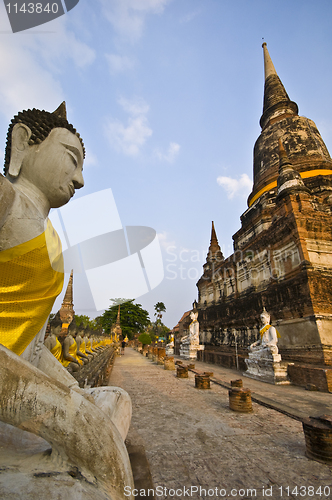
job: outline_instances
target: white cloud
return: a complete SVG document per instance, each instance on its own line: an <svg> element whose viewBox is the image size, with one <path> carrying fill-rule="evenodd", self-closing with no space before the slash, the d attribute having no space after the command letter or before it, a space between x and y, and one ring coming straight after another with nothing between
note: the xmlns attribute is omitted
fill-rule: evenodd
<svg viewBox="0 0 332 500"><path fill-rule="evenodd" d="M170 252L176 248L176 245L174 240L170 240L169 237L168 233L165 231L156 234L159 240L160 245L163 249L167 250L171 251Z"/></svg>
<svg viewBox="0 0 332 500"><path fill-rule="evenodd" d="M129 156L137 156L148 138L152 135L152 130L149 126L146 115L149 110L148 104L142 99L136 99L131 101L122 97L118 102L129 115L126 126L119 120L110 119L107 121L105 131L111 146Z"/></svg>
<svg viewBox="0 0 332 500"><path fill-rule="evenodd" d="M98 164L98 159L92 152L89 147L89 149L88 152L84 161L84 168L88 168L90 167L97 166Z"/></svg>
<svg viewBox="0 0 332 500"><path fill-rule="evenodd" d="M247 197L252 189L252 182L250 178L249 178L247 174L242 174L239 179L235 179L230 177L223 176L219 176L217 179L218 184L226 190L228 199L232 199L235 197Z"/></svg>
<svg viewBox="0 0 332 500"><path fill-rule="evenodd" d="M23 33L14 35L9 33L0 37L0 62L3 69L0 74L0 110L7 118L12 116L19 110L35 107L41 109L54 110L60 103L64 97L59 77L68 62L78 68L83 68L91 64L95 57L95 53L89 46L77 39L67 26L67 15L50 22L48 29L54 29L54 32ZM9 28L4 6L0 4L0 30Z"/></svg>
<svg viewBox="0 0 332 500"><path fill-rule="evenodd" d="M131 70L136 66L136 64L135 60L127 56L123 56L116 54L106 54L105 56L108 62L109 67L111 74L115 74L122 73L126 71Z"/></svg>
<svg viewBox="0 0 332 500"><path fill-rule="evenodd" d="M118 102L127 113L136 116L146 115L147 114L149 110L149 106L144 99L140 98L137 98L133 100L129 100L125 98L121 97L118 101Z"/></svg>
<svg viewBox="0 0 332 500"><path fill-rule="evenodd" d="M180 145L174 142L171 142L168 149L166 153L164 153L158 149L156 149L154 153L157 158L161 161L165 161L170 163L174 162L180 150Z"/></svg>
<svg viewBox="0 0 332 500"><path fill-rule="evenodd" d="M121 36L132 42L137 41L141 36L144 28L145 18L148 14L161 14L166 6L171 0L100 0L103 7L103 13L112 25L116 33Z"/></svg>
<svg viewBox="0 0 332 500"><path fill-rule="evenodd" d="M180 20L181 25L182 24L185 24L190 22L201 13L201 10L199 9L196 10L189 13Z"/></svg>

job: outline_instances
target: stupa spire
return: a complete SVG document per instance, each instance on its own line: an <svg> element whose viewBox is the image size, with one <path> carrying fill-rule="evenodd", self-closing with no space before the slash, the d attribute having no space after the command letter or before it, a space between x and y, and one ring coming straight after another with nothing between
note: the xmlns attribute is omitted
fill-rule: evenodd
<svg viewBox="0 0 332 500"><path fill-rule="evenodd" d="M116 322L116 326L120 326L120 304L118 307L118 310Z"/></svg>
<svg viewBox="0 0 332 500"><path fill-rule="evenodd" d="M265 81L271 74L277 75L277 73L274 66L271 58L267 49L267 45L265 41L262 45L263 49L264 63Z"/></svg>
<svg viewBox="0 0 332 500"><path fill-rule="evenodd" d="M295 102L291 101L276 71L268 51L266 41L262 45L263 49L265 81L264 94L263 113L259 123L263 129L272 119L276 120L283 117L298 114L298 107Z"/></svg>
<svg viewBox="0 0 332 500"><path fill-rule="evenodd" d="M60 314L61 319L63 323L63 328L67 328L73 319L75 315L75 313L73 307L73 271L72 269L70 276L67 287L65 295L59 312Z"/></svg>
<svg viewBox="0 0 332 500"><path fill-rule="evenodd" d="M216 260L220 261L219 262L224 260L224 258L219 245L214 225L214 222L212 221L211 237L209 249L208 250L207 261Z"/></svg>

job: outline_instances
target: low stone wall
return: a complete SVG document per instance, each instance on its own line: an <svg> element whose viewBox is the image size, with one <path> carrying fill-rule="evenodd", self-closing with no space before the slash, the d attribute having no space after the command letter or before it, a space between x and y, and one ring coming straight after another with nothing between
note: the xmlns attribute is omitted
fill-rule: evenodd
<svg viewBox="0 0 332 500"><path fill-rule="evenodd" d="M209 346L205 346L205 350L197 352L197 360L230 368L237 368L236 357L235 353L230 350L218 348L210 348ZM239 369L243 371L247 371L247 367L245 361L248 357L248 353L242 349L239 349L238 355L238 359Z"/></svg>
<svg viewBox="0 0 332 500"><path fill-rule="evenodd" d="M96 387L106 385L112 369L116 352L116 348L113 345L106 347L91 360L88 364L81 366L80 370L72 374L79 384L81 388L88 386L92 387Z"/></svg>

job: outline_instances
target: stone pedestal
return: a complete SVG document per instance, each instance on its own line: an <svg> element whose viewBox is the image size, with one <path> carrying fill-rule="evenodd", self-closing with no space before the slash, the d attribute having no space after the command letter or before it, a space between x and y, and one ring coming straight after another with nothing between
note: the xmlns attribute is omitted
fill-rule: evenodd
<svg viewBox="0 0 332 500"><path fill-rule="evenodd" d="M148 359L152 360L153 356L153 348L154 347L150 346L148 348Z"/></svg>
<svg viewBox="0 0 332 500"><path fill-rule="evenodd" d="M204 346L199 344L192 344L188 341L183 341L185 342L181 343L180 350L180 357L182 357L185 359L196 360L197 358L197 351L204 350Z"/></svg>
<svg viewBox="0 0 332 500"><path fill-rule="evenodd" d="M158 350L158 356L157 363L163 365L164 363L164 359L166 355L165 348L159 347Z"/></svg>
<svg viewBox="0 0 332 500"><path fill-rule="evenodd" d="M174 357L170 357L166 356L164 359L164 369L167 370L175 370L175 368Z"/></svg>
<svg viewBox="0 0 332 500"><path fill-rule="evenodd" d="M196 374L198 375L195 375L195 387L199 389L210 389L210 379L209 375L204 374L200 375Z"/></svg>
<svg viewBox="0 0 332 500"><path fill-rule="evenodd" d="M251 393L250 389L238 388L232 388L229 392L229 405L230 409L237 412L246 413L252 412L252 406Z"/></svg>
<svg viewBox="0 0 332 500"><path fill-rule="evenodd" d="M306 444L306 456L309 458L332 465L332 415L324 415L318 418L310 417L302 421Z"/></svg>
<svg viewBox="0 0 332 500"><path fill-rule="evenodd" d="M158 357L158 347L153 347L152 355L152 359L153 361L157 361Z"/></svg>
<svg viewBox="0 0 332 500"><path fill-rule="evenodd" d="M290 384L287 373L288 363L282 362L280 354L273 353L268 349L262 349L260 350L256 350L249 353L249 358L245 360L247 367L247 371L243 373L244 376L265 382L278 385L283 385Z"/></svg>
<svg viewBox="0 0 332 500"><path fill-rule="evenodd" d="M188 378L188 368L187 366L177 365L177 377L180 378Z"/></svg>
<svg viewBox="0 0 332 500"><path fill-rule="evenodd" d="M238 380L233 380L231 381L231 385L232 389L234 387L241 388L243 387L243 383L242 379L236 379Z"/></svg>

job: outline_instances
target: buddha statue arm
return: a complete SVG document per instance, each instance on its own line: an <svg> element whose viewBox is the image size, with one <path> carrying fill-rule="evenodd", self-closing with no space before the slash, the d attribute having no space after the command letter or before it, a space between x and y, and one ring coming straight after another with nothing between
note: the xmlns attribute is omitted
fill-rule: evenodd
<svg viewBox="0 0 332 500"><path fill-rule="evenodd" d="M71 340L69 338L65 338L63 346L63 358L68 361L70 361L74 363L79 365L79 362L74 357L70 355L69 350L71 344Z"/></svg>
<svg viewBox="0 0 332 500"><path fill-rule="evenodd" d="M56 342L56 341L53 340L51 336L49 336L44 342L44 344L49 351L51 351L51 349L55 346Z"/></svg>
<svg viewBox="0 0 332 500"><path fill-rule="evenodd" d="M60 456L78 467L87 480L94 481L94 476L104 484L112 498L118 498L116 492L124 491L124 487L129 485L133 488L133 480L128 455L123 441L120 434L110 419L97 407L77 392L70 389L61 383L47 376L42 372L0 344L0 399L2 403L0 407L0 420L6 423L35 434L45 439Z"/></svg>
<svg viewBox="0 0 332 500"><path fill-rule="evenodd" d="M0 229L5 222L9 212L13 204L15 196L15 192L10 182L0 173Z"/></svg>

